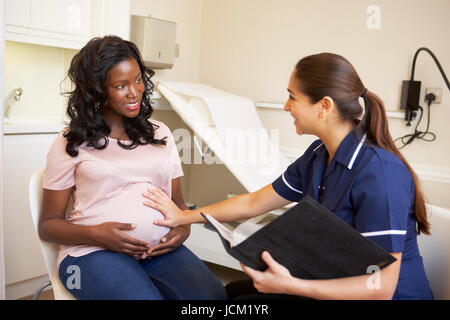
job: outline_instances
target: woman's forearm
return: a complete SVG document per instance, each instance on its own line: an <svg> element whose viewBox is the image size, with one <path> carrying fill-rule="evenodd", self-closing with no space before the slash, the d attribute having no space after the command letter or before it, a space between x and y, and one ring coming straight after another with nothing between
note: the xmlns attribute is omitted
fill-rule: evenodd
<svg viewBox="0 0 450 320"><path fill-rule="evenodd" d="M39 235L43 240L54 243L65 245L78 245L82 244L91 245L98 245L98 244L92 234L92 226L87 226L75 224L72 223L60 218L54 218L46 221L42 222L39 228Z"/></svg>

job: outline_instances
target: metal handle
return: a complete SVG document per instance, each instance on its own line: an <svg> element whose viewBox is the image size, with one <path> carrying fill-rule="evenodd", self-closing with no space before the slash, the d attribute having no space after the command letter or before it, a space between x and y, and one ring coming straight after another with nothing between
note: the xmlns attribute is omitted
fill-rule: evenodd
<svg viewBox="0 0 450 320"><path fill-rule="evenodd" d="M23 89L19 87L14 87L13 91L14 95L14 99L17 101L19 101L21 97L21 96L23 93Z"/></svg>

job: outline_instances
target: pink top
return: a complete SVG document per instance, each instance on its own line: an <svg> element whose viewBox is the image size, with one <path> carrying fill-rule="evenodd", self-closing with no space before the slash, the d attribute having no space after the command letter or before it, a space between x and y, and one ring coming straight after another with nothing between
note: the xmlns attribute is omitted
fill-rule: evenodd
<svg viewBox="0 0 450 320"><path fill-rule="evenodd" d="M64 130L60 132L49 150L44 177L43 188L53 190L63 190L76 186L73 196L74 200L74 207L67 220L73 223L83 225L96 225L106 222L134 223L138 226L133 231L125 231L131 236L154 245L159 243L161 238L170 231L167 227L157 226L152 223L156 219L163 218L162 214L158 211L148 207L143 204L144 199L141 193L152 187L162 188L170 197L171 193L172 180L183 175L180 161L173 137L168 127L164 123L154 120L150 121L160 127L155 130L155 139L161 139L167 135L166 146L149 144L128 150L119 146L116 139L109 138L109 143L106 149L98 150L92 147L87 147L86 141L78 148L79 152L78 156L72 157L66 153L65 149L67 141L63 136ZM58 267L61 261L68 255L78 257L105 248L88 245L73 245L69 246L61 245L57 261Z"/></svg>

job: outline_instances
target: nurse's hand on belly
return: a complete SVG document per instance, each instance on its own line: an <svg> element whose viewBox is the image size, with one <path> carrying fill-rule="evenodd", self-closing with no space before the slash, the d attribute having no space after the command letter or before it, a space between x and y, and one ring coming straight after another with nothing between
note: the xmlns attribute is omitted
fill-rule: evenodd
<svg viewBox="0 0 450 320"><path fill-rule="evenodd" d="M142 255L147 252L150 247L148 243L134 238L128 235L125 231L130 231L135 229L136 225L128 223L110 222L106 222L101 224L92 226L90 228L92 238L96 245L100 246L108 250L123 253L131 256L138 255Z"/></svg>
<svg viewBox="0 0 450 320"><path fill-rule="evenodd" d="M150 201L144 201L143 204L160 212L164 216L165 220L158 219L154 221L154 225L164 226L174 228L183 225L181 222L184 215L182 210L175 204L167 194L158 188L148 189L147 192L142 193L142 196L148 199Z"/></svg>

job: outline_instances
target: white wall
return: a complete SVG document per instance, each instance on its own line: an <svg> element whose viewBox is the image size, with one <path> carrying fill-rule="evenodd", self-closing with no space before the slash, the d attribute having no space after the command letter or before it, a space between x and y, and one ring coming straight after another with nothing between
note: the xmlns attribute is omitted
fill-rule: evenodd
<svg viewBox="0 0 450 320"><path fill-rule="evenodd" d="M416 49L422 46L430 47L450 76L450 44L448 40L450 1L446 0L344 0L334 1L320 0L310 1L288 0L204 0L203 5L203 16L199 81L233 93L249 97L256 101L283 102L287 99L286 89L290 73L299 59L307 55L322 52L334 52L344 56L353 63L365 85L383 99L388 110L399 110L401 80L409 79L412 59ZM447 122L450 117L450 95L440 74L431 57L422 51L417 61L415 79L422 81L422 97L425 86L445 88L441 105L432 105L431 129L438 137L433 143L418 141L402 150L404 154L413 165L431 168L448 175L450 171L450 127ZM296 149L305 149L314 138L296 136L290 115L280 110L260 109L259 114L264 125L268 128L280 128L281 148ZM423 181L429 200L434 204L450 207L450 183L436 184L428 181ZM370 5L377 5L381 11L381 29L367 29L367 21L371 15L365 12ZM399 119L390 119L391 136L398 137L414 130ZM421 128L425 127L424 118ZM445 192L441 189L444 184Z"/></svg>

